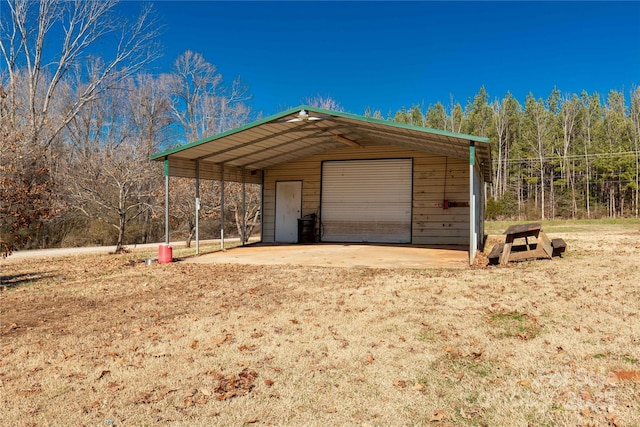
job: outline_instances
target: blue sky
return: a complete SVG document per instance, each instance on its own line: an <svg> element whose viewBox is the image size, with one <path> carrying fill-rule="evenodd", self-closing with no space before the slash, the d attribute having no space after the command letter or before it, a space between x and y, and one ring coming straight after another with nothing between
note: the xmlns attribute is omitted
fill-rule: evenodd
<svg viewBox="0 0 640 427"><path fill-rule="evenodd" d="M296 1L277 2L155 1L154 5L164 28L161 40L164 57L155 63L155 72L168 71L174 59L187 49L202 53L208 61L215 63L227 82L239 75L250 87L253 108L266 116L303 103L306 97L318 95L334 97L349 113L362 114L367 106L384 114L414 104L430 105L439 101L448 106L451 97L463 105L484 85L491 98L502 98L508 90L522 103L529 92L546 99L555 85L562 93L599 92L604 99L610 89L623 90L627 95L633 84L640 85L640 2L318 2ZM130 1L120 5L124 13L136 13L142 3Z"/></svg>

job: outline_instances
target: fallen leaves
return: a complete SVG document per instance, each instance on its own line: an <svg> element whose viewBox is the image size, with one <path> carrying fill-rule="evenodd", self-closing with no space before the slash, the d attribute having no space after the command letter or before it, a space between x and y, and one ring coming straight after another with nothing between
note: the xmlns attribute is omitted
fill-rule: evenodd
<svg viewBox="0 0 640 427"><path fill-rule="evenodd" d="M618 417L613 414L607 414L606 418L609 424L609 426L614 427L621 427L622 423L621 425L619 418L618 420Z"/></svg>
<svg viewBox="0 0 640 427"><path fill-rule="evenodd" d="M429 420L431 422L440 422L446 419L447 417L445 413L439 410L435 410L437 411L432 412L431 416Z"/></svg>
<svg viewBox="0 0 640 427"><path fill-rule="evenodd" d="M240 352L250 352L254 351L259 347L256 345L241 345L237 347Z"/></svg>
<svg viewBox="0 0 640 427"><path fill-rule="evenodd" d="M407 386L407 382L404 380L394 380L393 382L393 386L395 387L402 388L406 388Z"/></svg>
<svg viewBox="0 0 640 427"><path fill-rule="evenodd" d="M255 381L258 375L255 371L250 371L247 369L243 369L240 373L226 376L219 374L216 375L217 386L214 389L217 400L224 400L245 395L252 391L255 386Z"/></svg>
<svg viewBox="0 0 640 427"><path fill-rule="evenodd" d="M218 347L226 343L231 343L235 340L234 339L232 334L227 333L222 337L217 338L213 340L214 345L218 346Z"/></svg>
<svg viewBox="0 0 640 427"><path fill-rule="evenodd" d="M607 376L605 380L605 384L611 386L616 385L619 381L619 379L615 372L610 372Z"/></svg>
<svg viewBox="0 0 640 427"><path fill-rule="evenodd" d="M131 399L131 403L138 404L149 404L159 402L169 395L178 391L178 388L172 389L164 388L160 388L149 391L141 392L135 397Z"/></svg>
<svg viewBox="0 0 640 427"><path fill-rule="evenodd" d="M458 350L457 350L450 346L446 346L444 349L444 351L450 355L452 357L458 357L462 356L462 353Z"/></svg>
<svg viewBox="0 0 640 427"><path fill-rule="evenodd" d="M483 350L481 348L480 350L473 352L471 352L471 356L475 359L479 359L482 355L483 354Z"/></svg>
<svg viewBox="0 0 640 427"><path fill-rule="evenodd" d="M16 393L18 396L25 397L30 397L41 393L42 391L42 387L38 384L37 384L32 387L31 388L18 390Z"/></svg>
<svg viewBox="0 0 640 427"><path fill-rule="evenodd" d="M393 386L397 388L404 389L408 387L409 383L405 380L394 380L393 382ZM422 391L425 389L425 385L420 382L416 382L411 386L411 390L416 391Z"/></svg>
<svg viewBox="0 0 640 427"><path fill-rule="evenodd" d="M418 382L416 382L412 388L412 390L416 391L420 391L424 389L424 385Z"/></svg>
<svg viewBox="0 0 640 427"><path fill-rule="evenodd" d="M15 412L39 408L39 417L58 409L70 412L70 423L81 424L90 416L72 411L82 405L99 424L122 413L149 425L166 424L170 416L196 424L277 424L282 411L290 411L289 424L304 424L312 415L336 425L423 425L437 427L452 425L527 425L527 411L513 410L515 404L531 405L531 414L543 414L549 425L637 425L638 388L637 319L617 304L630 292L625 287L603 307L585 299L565 312L546 282L560 279L550 267L502 270L509 277L474 277L461 273L466 280L478 280L477 301L445 300L456 294L451 286L440 300L430 303L433 292L445 280L428 272L377 272L349 290L354 296L342 296L354 273L346 270L300 270L287 267L286 276L269 267L238 267L238 274L213 265L223 274L196 271L184 281L165 285L181 267L176 262L164 277L132 277L86 289L70 287L81 278L63 284L77 298L58 309L30 287L23 295L13 290L2 295L8 301L25 299L20 308L31 308L32 322L24 312L8 312L0 336L13 321L20 326L0 346L0 388L15 396ZM531 316L515 316L533 309L525 302L529 287L540 297L549 292L534 313L550 324L536 340L524 341L516 335L533 324ZM530 281L524 286L518 282L500 296L500 286L485 283L485 279L504 281L521 275ZM367 407L371 388L378 387L382 400L357 414L345 407ZM399 288L403 303L394 306L388 285L396 286L397 276L408 282ZM486 323L491 297L502 301L492 311L505 314ZM258 371L253 386L238 375L245 369ZM389 293L386 308L376 306L382 291ZM139 279L151 284L144 291L129 284ZM262 287L249 299L246 290L266 282L267 289ZM339 314L332 313L338 299L346 301ZM354 310L369 303L373 308L361 315ZM86 372L87 379L67 376L68 372ZM575 280L582 286L601 274ZM45 326L32 327L43 315L48 320ZM610 332L615 341L603 341L600 335ZM7 424L18 425L9 412ZM34 373L25 368L41 366L42 370ZM562 284L569 293L574 281ZM61 339L55 339L63 326L66 331ZM126 305L126 316L115 306ZM90 298L95 307L81 305ZM258 310L247 299L261 303ZM119 336L112 328L122 324ZM416 411L398 411L408 405ZM596 353L606 354L606 358L593 358ZM124 366L116 362L121 358L128 359ZM597 321L614 320L611 326Z"/></svg>
<svg viewBox="0 0 640 427"><path fill-rule="evenodd" d="M110 381L107 386L109 390L109 391L113 393L118 392L124 389L124 385L120 384L119 383L115 381Z"/></svg>
<svg viewBox="0 0 640 427"><path fill-rule="evenodd" d="M109 370L102 370L98 377L97 376L96 380L99 380L103 378L107 375L111 373L111 371Z"/></svg>
<svg viewBox="0 0 640 427"><path fill-rule="evenodd" d="M593 413L588 409L584 409L580 410L580 415L586 418L590 418L593 417Z"/></svg>
<svg viewBox="0 0 640 427"><path fill-rule="evenodd" d="M592 402L594 401L594 397L593 396L589 391L584 390L579 393L579 394L582 399L586 401L590 401Z"/></svg>
<svg viewBox="0 0 640 427"><path fill-rule="evenodd" d="M206 390L203 394L201 389L198 395L198 389L192 387L185 395L183 400L183 404L184 408L194 406L197 404L201 405L207 403L209 398L208 397L211 393Z"/></svg>
<svg viewBox="0 0 640 427"><path fill-rule="evenodd" d="M640 383L640 371L614 371L613 373L618 380L625 381L629 381L633 382Z"/></svg>

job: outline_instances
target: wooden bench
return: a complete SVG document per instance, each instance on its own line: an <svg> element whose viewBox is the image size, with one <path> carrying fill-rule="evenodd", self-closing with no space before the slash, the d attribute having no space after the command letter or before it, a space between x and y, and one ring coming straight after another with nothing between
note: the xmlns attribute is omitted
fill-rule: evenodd
<svg viewBox="0 0 640 427"><path fill-rule="evenodd" d="M562 238L554 238L556 239L552 239L551 244L552 242L553 251L552 256L559 256L566 251L567 244L566 243Z"/></svg>

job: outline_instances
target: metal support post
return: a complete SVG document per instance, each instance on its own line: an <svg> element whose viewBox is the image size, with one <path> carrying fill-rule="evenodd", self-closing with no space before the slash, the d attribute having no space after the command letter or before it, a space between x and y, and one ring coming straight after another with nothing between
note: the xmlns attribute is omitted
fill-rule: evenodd
<svg viewBox="0 0 640 427"><path fill-rule="evenodd" d="M167 156L165 156L164 164L165 186L165 241L166 245L169 245L169 161Z"/></svg>
<svg viewBox="0 0 640 427"><path fill-rule="evenodd" d="M224 227L225 221L224 223L225 203L225 191L224 168L224 164L221 164L221 183L220 216L220 227L221 225L220 236L221 250L225 251L224 242Z"/></svg>
<svg viewBox="0 0 640 427"><path fill-rule="evenodd" d="M199 171L199 160L196 160L195 181L195 233L196 251L196 255L199 255L199 220L200 200L200 196L199 192L200 188Z"/></svg>
<svg viewBox="0 0 640 427"><path fill-rule="evenodd" d="M469 264L472 265L475 259L476 249L476 221L475 182L474 178L475 158L475 146L474 141L470 141L469 146L469 175L470 173L469 182L469 192L470 198L469 202L470 210L469 228L470 226L469 245Z"/></svg>
<svg viewBox="0 0 640 427"><path fill-rule="evenodd" d="M245 246L246 238L246 189L245 174L245 170L243 167L242 172L242 214L241 237L241 244Z"/></svg>

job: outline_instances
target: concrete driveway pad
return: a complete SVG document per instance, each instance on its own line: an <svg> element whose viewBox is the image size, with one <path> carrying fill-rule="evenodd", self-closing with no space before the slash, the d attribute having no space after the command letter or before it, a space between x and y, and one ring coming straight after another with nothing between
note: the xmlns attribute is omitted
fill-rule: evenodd
<svg viewBox="0 0 640 427"><path fill-rule="evenodd" d="M290 245L278 245L254 244L186 259L185 262L200 263L227 263L261 265L297 265L331 267L399 268L468 268L468 248L460 246L436 247L413 245L338 244Z"/></svg>

